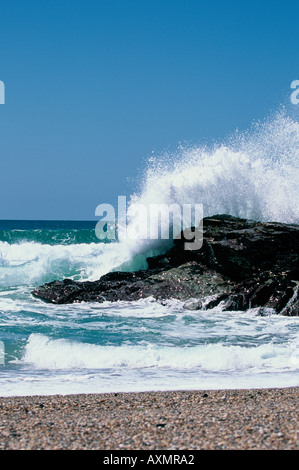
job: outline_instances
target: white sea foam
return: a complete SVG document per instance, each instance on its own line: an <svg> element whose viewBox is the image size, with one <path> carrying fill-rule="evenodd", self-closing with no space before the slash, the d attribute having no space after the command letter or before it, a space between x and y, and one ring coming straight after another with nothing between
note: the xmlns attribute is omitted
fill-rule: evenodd
<svg viewBox="0 0 299 470"><path fill-rule="evenodd" d="M57 370L74 369L140 369L147 368L181 370L195 369L212 372L225 372L248 371L261 372L266 370L268 373L298 371L299 363L297 347L296 341L292 341L287 344L263 344L251 347L243 347L238 345L210 344L186 347L142 345L105 346L75 342L63 339L53 340L44 335L38 334L31 334L28 340L22 362L33 365L37 369L53 369Z"/></svg>
<svg viewBox="0 0 299 470"><path fill-rule="evenodd" d="M67 277L81 280L88 279L96 279L108 272L126 260L129 260L129 254L117 244L99 244L95 243L87 244L61 245L50 245L32 242L23 242L16 244L10 244L6 242L0 242L0 251L1 255L0 264L0 286L32 285L57 279L62 279Z"/></svg>

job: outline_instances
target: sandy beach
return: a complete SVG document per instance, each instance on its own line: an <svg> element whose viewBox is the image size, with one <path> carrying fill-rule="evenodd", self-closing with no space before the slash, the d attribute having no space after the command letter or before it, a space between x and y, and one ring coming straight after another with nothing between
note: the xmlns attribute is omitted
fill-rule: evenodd
<svg viewBox="0 0 299 470"><path fill-rule="evenodd" d="M281 388L279 389L153 392L41 396L0 398L0 450L187 450L295 450L299 448L298 415L298 388Z"/></svg>

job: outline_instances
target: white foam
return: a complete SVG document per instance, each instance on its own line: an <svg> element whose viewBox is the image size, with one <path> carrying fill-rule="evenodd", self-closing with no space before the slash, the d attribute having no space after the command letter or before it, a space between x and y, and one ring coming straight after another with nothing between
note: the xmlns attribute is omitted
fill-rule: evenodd
<svg viewBox="0 0 299 470"><path fill-rule="evenodd" d="M32 285L41 283L56 279L62 279L67 277L81 280L88 279L93 280L108 272L127 258L124 250L120 250L119 244L113 244L100 244L95 243L87 244L61 245L50 245L32 242L24 242L16 244L10 244L6 242L0 242L0 251L1 255L0 266L0 286Z"/></svg>
<svg viewBox="0 0 299 470"><path fill-rule="evenodd" d="M297 347L293 342L286 344L273 344L269 343L251 347L244 347L236 345L212 344L185 347L142 345L105 346L75 342L63 339L54 340L40 334L31 334L28 340L22 362L33 366L37 369L61 370L70 369L142 369L146 368L180 370L201 370L215 373L219 372L254 371L255 373L265 371L269 373L297 371L299 366Z"/></svg>

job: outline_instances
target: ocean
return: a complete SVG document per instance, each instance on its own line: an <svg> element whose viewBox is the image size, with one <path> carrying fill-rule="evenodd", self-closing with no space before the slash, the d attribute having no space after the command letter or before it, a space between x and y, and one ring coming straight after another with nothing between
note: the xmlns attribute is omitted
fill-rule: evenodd
<svg viewBox="0 0 299 470"><path fill-rule="evenodd" d="M298 317L286 317L276 314L270 309L261 315L259 308L238 312L223 312L220 307L210 310L188 311L183 303L172 299L159 303L150 298L134 302L79 303L68 305L54 305L33 297L31 293L34 287L57 279L94 280L112 270L129 271L146 268L146 256L164 252L173 241L143 239L101 240L95 235L96 221L25 221L1 220L0 225L0 396L14 396L135 391L258 388L299 386ZM247 133L236 133L228 141L209 148L202 146L180 146L175 153L151 157L136 190L128 200L127 225L137 228L145 224L144 213L136 211L136 202L146 207L152 204L203 204L204 216L226 214L255 220L299 224L299 170L298 163L299 123L281 112L267 122L255 124Z"/></svg>

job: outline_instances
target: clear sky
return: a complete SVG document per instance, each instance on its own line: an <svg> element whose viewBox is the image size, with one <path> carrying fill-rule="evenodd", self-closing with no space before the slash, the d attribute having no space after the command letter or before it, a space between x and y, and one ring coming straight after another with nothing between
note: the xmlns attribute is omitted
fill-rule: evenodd
<svg viewBox="0 0 299 470"><path fill-rule="evenodd" d="M0 219L54 219L93 220L96 206L102 203L115 203L118 195L128 195L136 189L139 176L149 156L177 146L181 142L207 142L224 138L237 127L242 130L248 128L253 120L262 119L289 99L291 82L299 77L299 9L297 1L273 1L129 0L4 0L0 0L0 80L5 83L5 104L0 107Z"/></svg>

